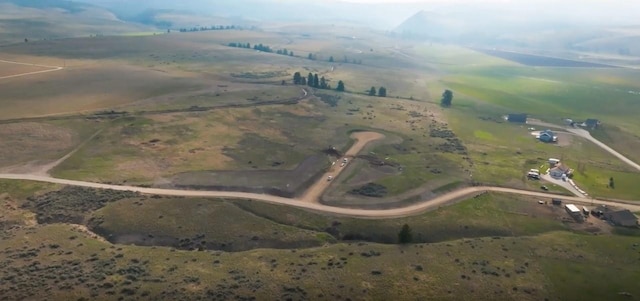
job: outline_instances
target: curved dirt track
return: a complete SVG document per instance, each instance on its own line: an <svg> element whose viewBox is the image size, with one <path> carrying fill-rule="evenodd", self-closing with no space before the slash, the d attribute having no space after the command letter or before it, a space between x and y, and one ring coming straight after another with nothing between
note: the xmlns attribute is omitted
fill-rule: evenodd
<svg viewBox="0 0 640 301"><path fill-rule="evenodd" d="M320 177L318 181L307 190L300 199L301 201L311 203L318 203L321 196L329 187L333 181L327 180L329 176L335 179L341 174L345 167L341 166L342 158L333 164L327 172ZM374 132L355 132L350 136L357 141L346 153L343 157L347 159L349 162L369 143L376 140L382 139L386 136L382 134Z"/></svg>
<svg viewBox="0 0 640 301"><path fill-rule="evenodd" d="M130 191L148 194L171 196L198 197L204 197L234 199L246 199L281 205L285 205L327 213L362 218L392 218L416 215L461 199L468 196L488 191L523 195L548 199L554 196L546 193L498 187L468 187L442 195L430 200L426 200L410 206L399 208L375 210L343 208L330 206L314 203L304 202L297 199L286 198L263 194L220 191L196 191L169 189L145 188L141 187L114 185L61 179L44 176L17 174L0 174L0 178L5 179L25 180L67 185L124 191ZM635 212L640 211L640 205L620 201L588 200L576 197L559 196L564 200L584 204L600 204L628 209Z"/></svg>
<svg viewBox="0 0 640 301"><path fill-rule="evenodd" d="M63 70L64 68L65 67L55 66L51 66L34 64L17 62L13 61L0 60L1 63L16 64L21 65L38 67L45 68L51 68L47 70L36 71L19 74L0 77L0 80L3 79L13 78L26 76L57 71Z"/></svg>

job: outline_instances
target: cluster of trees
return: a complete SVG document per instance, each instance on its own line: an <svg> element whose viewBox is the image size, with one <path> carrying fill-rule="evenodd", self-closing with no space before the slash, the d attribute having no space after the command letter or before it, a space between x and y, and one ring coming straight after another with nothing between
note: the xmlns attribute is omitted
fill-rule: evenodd
<svg viewBox="0 0 640 301"><path fill-rule="evenodd" d="M369 96L376 96L376 94L380 97L386 97L387 95L387 91L385 87L380 87L376 93L376 88L373 86L372 86L368 93Z"/></svg>
<svg viewBox="0 0 640 301"><path fill-rule="evenodd" d="M350 59L346 56L345 55L342 61L343 63L362 64L362 60ZM307 57L310 60L317 60L318 58L317 54L309 53ZM328 58L328 62L336 62L336 61L333 56L331 56Z"/></svg>
<svg viewBox="0 0 640 301"><path fill-rule="evenodd" d="M274 53L274 51L270 46L261 44L257 44L252 47L250 43L237 43L233 42L228 44L229 47L243 48L248 49L253 49L258 51L270 53ZM291 56L295 56L294 55L293 51L290 51L285 48L285 49L280 50L276 50L275 53L283 55Z"/></svg>
<svg viewBox="0 0 640 301"><path fill-rule="evenodd" d="M242 27L233 25L229 25L225 26L221 25L214 25L210 27L202 26L203 27L184 28L180 28L179 31L182 32L194 32L200 31L221 30L228 30L243 29Z"/></svg>
<svg viewBox="0 0 640 301"><path fill-rule="evenodd" d="M293 78L293 83L296 85L305 85L316 88L321 89L332 89L331 85L327 81L324 76L320 77L316 74L310 73L305 77L299 72L295 72ZM345 91L345 87L344 83L341 79L336 87L336 91L341 91L341 92Z"/></svg>

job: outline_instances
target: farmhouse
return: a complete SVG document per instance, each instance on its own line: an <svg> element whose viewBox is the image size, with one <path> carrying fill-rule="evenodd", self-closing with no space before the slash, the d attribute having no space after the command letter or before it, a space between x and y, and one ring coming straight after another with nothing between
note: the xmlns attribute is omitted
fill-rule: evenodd
<svg viewBox="0 0 640 301"><path fill-rule="evenodd" d="M527 119L527 114L508 114L507 117L507 121L517 123L526 123Z"/></svg>
<svg viewBox="0 0 640 301"><path fill-rule="evenodd" d="M554 132L553 132L550 130L546 130L541 132L538 138L541 141L547 143L557 142L557 137Z"/></svg>
<svg viewBox="0 0 640 301"><path fill-rule="evenodd" d="M604 212L603 217L615 225L620 226L629 227L633 227L638 225L638 219L631 211L627 210L623 210L619 211L608 211Z"/></svg>
<svg viewBox="0 0 640 301"><path fill-rule="evenodd" d="M565 179L565 178L570 176L572 172L572 170L566 166L560 163L556 163L554 167L549 170L549 174L552 178L557 179Z"/></svg>

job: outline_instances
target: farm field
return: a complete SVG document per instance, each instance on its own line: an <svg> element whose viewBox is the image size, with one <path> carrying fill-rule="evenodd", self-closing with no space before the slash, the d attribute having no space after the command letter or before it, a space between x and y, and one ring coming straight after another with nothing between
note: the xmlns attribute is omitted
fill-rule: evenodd
<svg viewBox="0 0 640 301"><path fill-rule="evenodd" d="M532 139L524 126L506 123L501 117L506 114L524 112L535 118L558 124L568 117L578 120L597 118L603 122L602 129L594 132L602 137L609 127L618 139L607 139L607 144L628 154L638 140L633 138L640 131L635 120L639 96L629 91L636 91L637 83L629 79L639 76L636 71L627 69L592 69L586 73L579 69L545 68L520 66L466 49L449 49L448 55L436 55L445 47L427 46L417 49L417 53L431 59L434 64L440 64L442 68L449 71L443 82L457 93L456 103L447 116L454 131L470 150L474 165L474 179L478 181L523 188L530 185L523 175L526 170L542 165L547 157L560 157L574 168L579 167L578 186L597 196L638 199L637 190L631 185L625 184L626 188L618 190L606 189L605 179L617 174L626 183L638 180L638 173L588 142L573 137L557 145L544 145ZM467 65L453 64L458 56Z"/></svg>
<svg viewBox="0 0 640 301"><path fill-rule="evenodd" d="M528 66L545 67L591 68L617 68L614 66L588 62L571 60L559 58L537 55L491 49L474 49L487 54L493 56L512 61Z"/></svg>
<svg viewBox="0 0 640 301"><path fill-rule="evenodd" d="M417 295L459 300L469 298L568 299L574 297L590 301L591 288L595 289L597 298L624 299L617 292L624 291L636 295L637 287L632 280L638 273L632 267L638 252L634 237L608 234L609 228L606 224L593 228L583 228L567 220L563 208L537 204L536 200L497 194L487 194L414 217L378 221L333 217L301 210L247 201L229 201L182 198L159 198L79 188L63 188L26 182L0 181L0 187L10 187L2 198L2 212L3 226L10 225L0 238L4 247L0 254L0 260L5 267L0 273L5 281L0 287L2 295L20 298L37 298L45 295L56 298L103 296L107 299L125 297L151 297L158 300L205 297L214 300L256 295L342 300L359 296L391 296L402 299ZM398 229L405 223L410 224L418 243L404 246L372 242L394 243ZM111 238L125 244L112 244L83 227L86 222L90 229L113 233ZM576 276L575 269L587 274L607 275L606 281ZM162 245L176 239L175 247L139 246L145 241ZM223 241L226 248L241 247L234 252L206 250L211 247L220 249ZM242 224L229 223L228 218L246 216ZM421 282L420 286L396 286L396 282L408 283ZM275 249L260 248L273 243L280 245ZM585 234L601 228L603 235ZM461 225L458 221L463 217L473 216ZM451 282L457 284L455 294L450 286ZM194 215L185 215L183 210L192 210ZM328 243L321 247L313 247L320 242ZM126 217L137 212L136 219ZM223 227L226 231L210 231ZM49 207L58 199L56 207Z"/></svg>

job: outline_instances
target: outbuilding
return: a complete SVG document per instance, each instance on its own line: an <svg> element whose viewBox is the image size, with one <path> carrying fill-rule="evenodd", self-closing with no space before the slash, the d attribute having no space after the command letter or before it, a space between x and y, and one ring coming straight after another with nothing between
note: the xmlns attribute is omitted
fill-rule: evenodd
<svg viewBox="0 0 640 301"><path fill-rule="evenodd" d="M605 217L603 218L618 226L631 227L638 225L638 219L631 211L627 210L622 210L620 211L612 211L604 212L603 216Z"/></svg>
<svg viewBox="0 0 640 301"><path fill-rule="evenodd" d="M565 204L565 209L569 215L578 221L583 221L584 216L582 215L581 211L578 207L573 204L567 204L566 206Z"/></svg>

